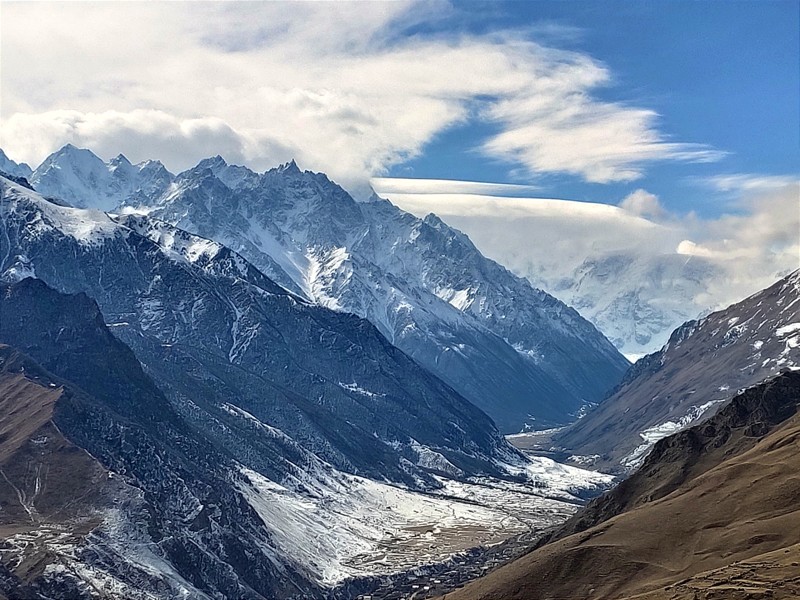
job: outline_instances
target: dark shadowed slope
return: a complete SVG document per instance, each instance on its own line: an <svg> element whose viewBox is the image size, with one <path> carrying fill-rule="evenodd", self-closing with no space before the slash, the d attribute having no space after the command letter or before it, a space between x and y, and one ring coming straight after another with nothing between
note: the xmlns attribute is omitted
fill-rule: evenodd
<svg viewBox="0 0 800 600"><path fill-rule="evenodd" d="M146 374L132 352L106 329L96 304L83 294L66 297L37 280L28 279L0 289L0 340L27 352L36 362L7 349L3 375L5 412L0 417L0 456L9 457L8 478L0 482L6 501L0 513L8 529L2 561L6 577L1 588L8 591L22 585L49 591L45 597L77 598L99 589L108 597L140 598L221 595L239 598L284 597L317 588L278 555L262 521L236 490L245 482L230 456L184 422ZM280 441L276 441L275 455L281 454Z"/></svg>
<svg viewBox="0 0 800 600"><path fill-rule="evenodd" d="M637 475L593 503L568 525L574 530L588 528L543 546L517 561L446 597L451 600L527 600L533 598L544 600L616 600L636 598L683 600L796 598L800 592L798 537L800 530L800 417L797 412L800 401L800 373L784 373L737 396L731 403L706 422L659 441Z"/></svg>

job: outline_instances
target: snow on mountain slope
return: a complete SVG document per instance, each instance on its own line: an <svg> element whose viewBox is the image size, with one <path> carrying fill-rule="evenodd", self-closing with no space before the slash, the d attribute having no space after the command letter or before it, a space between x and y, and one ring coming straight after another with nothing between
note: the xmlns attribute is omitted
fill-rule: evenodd
<svg viewBox="0 0 800 600"><path fill-rule="evenodd" d="M0 555L0 591L12 584L20 597L33 597L29 589L46 589L50 598L91 598L98 594L135 599L232 597L254 600L353 598L371 582L351 583L350 578L392 574L448 558L476 546L495 544L514 534L544 529L566 519L576 508L576 496L608 487L611 477L537 459L527 464L501 452L494 459L519 475L516 481L481 476L457 481L436 475L439 488L425 493L342 472L272 425L239 406L223 401L215 412L208 406L172 404L145 373L131 350L111 334L130 324L118 322L111 330L104 325L98 306L84 294L64 296L34 278L1 287L0 340L13 342L71 381L56 379L28 363L13 373L14 382L25 376L56 404L52 412L40 416L42 421L53 418L61 432L78 446L78 459L100 461L104 469L91 497L66 480L69 507L89 520L62 523L46 509L61 469L43 470L44 494L29 476L47 441L33 435L34 461L18 461L23 468L3 473L34 492L18 496L6 488L3 523L15 527ZM31 422L12 393L7 395L0 430L19 432L20 423L34 433L41 423ZM107 237L101 245L85 244L71 253L103 249L112 257L115 238ZM7 204L13 194L6 191L3 206L7 226L21 207ZM209 252L197 258L211 276L215 269ZM191 263L180 257L169 257L180 268L191 269ZM343 384L347 389L378 396L361 385ZM18 568L35 557L41 570ZM12 365L0 347L4 375ZM177 382L161 379L160 386L172 390ZM420 443L412 443L414 451L434 452ZM24 507L37 517L34 531ZM5 436L0 451L9 450L9 436ZM128 243L138 235L129 231Z"/></svg>
<svg viewBox="0 0 800 600"><path fill-rule="evenodd" d="M530 273L529 278L546 288L589 319L633 362L665 344L671 331L684 322L708 313L712 306L702 300L707 297L706 283L719 275L719 267L700 257L690 257L674 254L647 256L620 253L588 258L569 274L543 273Z"/></svg>
<svg viewBox="0 0 800 600"><path fill-rule="evenodd" d="M425 495L355 476L341 476L312 484L312 492L303 496L252 471L242 469L249 482L240 484L238 489L263 520L280 550L310 572L315 579L327 585L333 585L353 576L387 574L445 560L453 554L474 546L495 543L515 534L545 528L573 512L572 505L547 494L567 494L554 478L552 489L484 480L474 483L441 479L444 486L442 493ZM570 480L571 490L602 489L610 484L610 477L576 469Z"/></svg>
<svg viewBox="0 0 800 600"><path fill-rule="evenodd" d="M164 193L141 202L127 201L118 211L150 214L235 249L281 286L330 308L352 312L369 319L385 336L490 414L504 430L515 431L525 426L567 423L584 404L595 400L620 377L626 363L590 324L563 305L480 255L468 239L433 217L420 221L382 200L359 204L323 175L303 172L293 162L260 175L215 157L178 176Z"/></svg>
<svg viewBox="0 0 800 600"><path fill-rule="evenodd" d="M28 178L36 190L44 195L62 199L76 207L90 207L102 210L110 210L122 202L134 202L141 196L146 197L163 192L169 185L173 177L159 161L148 161L133 165L121 154L106 164L89 150L79 149L69 144L47 158Z"/></svg>
<svg viewBox="0 0 800 600"><path fill-rule="evenodd" d="M68 293L84 292L96 299L116 335L128 344L192 424L213 429L219 443L236 448L238 460L250 468L278 472L293 468L256 437L239 438L227 424L232 418L224 406L235 405L285 432L300 445L344 471L388 479L414 487L436 487L430 473L440 472L430 460L431 452L465 474L504 474L504 465L521 459L504 441L487 416L388 343L371 324L355 316L311 305L268 279L238 255L223 246L176 229L163 222L132 214L114 219L97 211L59 207L29 190L2 179L1 270L8 280L32 273L55 288Z"/></svg>
<svg viewBox="0 0 800 600"><path fill-rule="evenodd" d="M18 163L8 158L1 148L0 150L0 172L4 172L16 177L20 177L29 178L33 172L29 165L25 163Z"/></svg>
<svg viewBox="0 0 800 600"><path fill-rule="evenodd" d="M501 197L471 193L411 193L391 185L394 180L376 179L377 189L402 208L422 217L434 209L444 221L468 234L482 252L574 308L598 327L624 355L634 360L661 347L675 327L708 312L713 306L707 285L721 276L720 265L702 257L677 254L674 250L684 238L681 231L667 223L658 223L618 207L602 203L543 198Z"/></svg>
<svg viewBox="0 0 800 600"><path fill-rule="evenodd" d="M361 204L323 175L302 171L293 162L260 175L241 167L228 165L216 156L179 175L162 193L121 198L117 212L148 214L234 249L284 288L330 309L351 312L368 319L392 342L492 416L504 431L566 423L588 402L596 402L621 376L628 364L602 335L570 308L481 255L466 236L450 228L432 215L422 221L377 198ZM83 195L81 202L108 209L106 197L76 185L70 196ZM63 156L53 155L51 163L71 163L71 152Z"/></svg>
<svg viewBox="0 0 800 600"><path fill-rule="evenodd" d="M614 393L605 401L579 421L559 432L553 438L556 444L577 455L600 455L602 463L632 468L638 466L656 441L705 419L740 390L756 384L784 369L800 370L800 271L795 271L768 288L720 311L698 320L688 322L673 332L668 343L658 352L645 357L632 368Z"/></svg>

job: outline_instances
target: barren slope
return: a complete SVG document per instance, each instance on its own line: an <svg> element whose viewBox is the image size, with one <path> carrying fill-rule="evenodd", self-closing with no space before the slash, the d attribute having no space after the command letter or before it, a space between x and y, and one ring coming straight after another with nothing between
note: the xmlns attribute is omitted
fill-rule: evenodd
<svg viewBox="0 0 800 600"><path fill-rule="evenodd" d="M109 483L107 471L85 451L64 438L53 421L56 403L66 391L57 380L25 356L8 346L0 344L0 482L0 598L5 593L18 598L33 598L52 591L38 585L30 586L23 582L37 580L48 564L54 562L49 547L54 543L64 546L77 543L101 521L100 506L104 501L102 497L114 486Z"/></svg>
<svg viewBox="0 0 800 600"><path fill-rule="evenodd" d="M596 457L598 467L628 469L637 467L655 441L711 415L738 391L756 384L786 368L796 368L800 360L800 271L796 271L770 287L740 302L697 321L691 321L676 329L667 345L660 351L644 358L632 367L614 393L583 418L555 435L553 443L571 454Z"/></svg>
<svg viewBox="0 0 800 600"><path fill-rule="evenodd" d="M800 394L800 373L785 373L742 394L711 420L657 443L641 470L642 476L627 497L616 490L604 498L616 496L618 508L628 510L594 526L544 546L459 591L446 595L449 600L546 599L556 600L645 598L652 599L759 598L771 589L774 598L798 597L797 541L800 530L800 416L796 415ZM585 518L600 521L608 515L601 514Z"/></svg>

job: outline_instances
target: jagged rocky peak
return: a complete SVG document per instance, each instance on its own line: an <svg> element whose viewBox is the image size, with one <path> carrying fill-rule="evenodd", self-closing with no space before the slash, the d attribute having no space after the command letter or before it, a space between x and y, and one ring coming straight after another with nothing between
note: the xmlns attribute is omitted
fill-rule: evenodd
<svg viewBox="0 0 800 600"><path fill-rule="evenodd" d="M109 164L116 167L129 167L133 165L128 158L124 154L120 153L109 161Z"/></svg>
<svg viewBox="0 0 800 600"><path fill-rule="evenodd" d="M280 165L275 169L279 172L283 174L296 175L302 173L298 166L295 160L292 159L288 162Z"/></svg>
<svg viewBox="0 0 800 600"><path fill-rule="evenodd" d="M182 181L190 181L196 177L202 177L202 173L206 171L210 172L226 186L231 189L236 189L244 187L249 187L256 184L259 179L258 174L248 168L243 166L230 164L220 155L201 160L195 167L178 175L178 179Z"/></svg>

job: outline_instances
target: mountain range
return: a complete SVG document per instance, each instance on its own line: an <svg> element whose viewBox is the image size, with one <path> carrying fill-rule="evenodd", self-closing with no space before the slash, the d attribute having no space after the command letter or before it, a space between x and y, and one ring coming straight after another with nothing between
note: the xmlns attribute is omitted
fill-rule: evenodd
<svg viewBox="0 0 800 600"><path fill-rule="evenodd" d="M186 418L205 428L218 431L219 443L225 444L230 427L219 427L216 420L240 422L246 417L231 413L227 406L237 407L276 427L337 467L423 487L432 481L417 464L437 456L443 470L498 473L497 459L514 459L489 418L394 347L368 322L355 316L313 305L274 283L237 254L220 245L142 216L111 217L98 211L60 206L9 180L1 180L3 232L0 241L1 269L7 281L33 275L62 293L85 293L96 300L113 333L130 347ZM245 464L248 456L270 456L245 444L239 451Z"/></svg>
<svg viewBox="0 0 800 600"><path fill-rule="evenodd" d="M505 433L570 422L583 407L598 402L619 380L629 364L601 333L569 307L481 255L468 238L433 215L421 220L376 197L360 203L322 174L301 171L293 162L260 174L214 157L174 177L155 161L132 165L122 155L106 163L90 152L68 145L46 159L29 177L35 190L78 207L90 207L122 214L145 215L215 241L239 253L264 274L299 297L334 310L353 313L369 320L387 339L489 414Z"/></svg>
<svg viewBox="0 0 800 600"><path fill-rule="evenodd" d="M96 592L133 598L169 597L292 598L350 596L375 584L363 575L396 571L405 562L359 565L394 537L402 549L410 533L430 522L469 522L476 542L534 526L500 511L500 501L525 501L536 528L572 511L583 490L604 488L611 478L543 461L532 463L508 445L487 415L388 341L371 322L350 313L321 306L275 283L240 255L226 247L139 213L113 214L73 207L37 194L23 177L0 178L0 271L5 282L0 303L0 340L8 357L9 418L2 425L14 438L2 445L5 501L6 544L0 571L2 589L24 597L81 598ZM496 509L475 501L475 495L495 498ZM65 469L84 475L76 484Z"/></svg>
<svg viewBox="0 0 800 600"><path fill-rule="evenodd" d="M418 219L377 196L359 202L323 174L302 171L293 161L260 174L213 157L176 176L155 160L132 165L122 154L108 162L68 144L33 170L0 154L0 473L0 598L134 598L350 599L374 593L387 598L444 592L464 582L463 573L484 573L500 560L526 555L453 595L457 598L752 598L780 586L778 597L792 597L795 581L786 575L799 555L789 533L797 528L795 466L800 357L800 269L735 305L678 327L663 348L632 365L578 312L482 255L467 237L432 214ZM668 322L646 309L657 296L633 294L624 308L613 280L641 276L651 291L685 273L688 264L665 262L654 273L618 256L582 265L587 287L604 281L611 322L631 311L646 338ZM541 452L607 472L588 471L514 449L501 433L546 428L507 439L544 441ZM609 471L628 478L569 518L584 499L606 490L614 480ZM706 266L697 260L686 283L687 293L707 275ZM660 306L674 318L683 308Z"/></svg>

